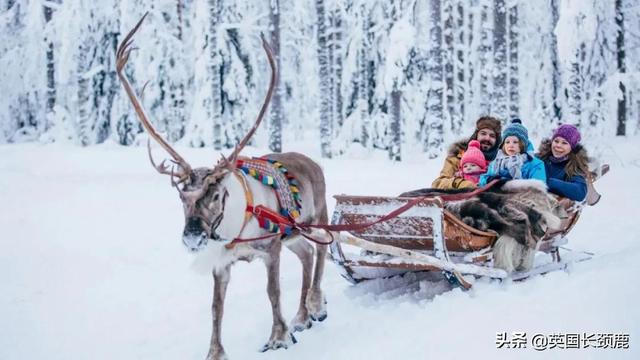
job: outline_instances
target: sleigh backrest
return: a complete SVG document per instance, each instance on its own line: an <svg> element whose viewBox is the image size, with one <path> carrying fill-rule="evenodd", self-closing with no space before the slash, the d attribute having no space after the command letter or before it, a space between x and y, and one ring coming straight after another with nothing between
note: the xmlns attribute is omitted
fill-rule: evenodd
<svg viewBox="0 0 640 360"><path fill-rule="evenodd" d="M442 226L443 208L442 203L438 198L422 200L405 212L396 217L360 230L350 231L355 235L369 241L410 249L418 249L433 248L433 238L435 232L442 233ZM360 224L373 222L381 218L404 205L413 198L362 196L335 195L337 202L333 222L343 224Z"/></svg>

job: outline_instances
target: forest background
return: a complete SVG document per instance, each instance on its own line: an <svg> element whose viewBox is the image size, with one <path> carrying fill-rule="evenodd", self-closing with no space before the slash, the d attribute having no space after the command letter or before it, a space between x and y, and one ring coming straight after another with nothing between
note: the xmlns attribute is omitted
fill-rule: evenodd
<svg viewBox="0 0 640 360"><path fill-rule="evenodd" d="M316 141L323 158L335 157L355 146L386 151L390 159L401 160L406 153L421 152L432 158L442 154L448 143L470 134L477 117L490 114L504 121L520 117L535 140L547 135L560 122L579 125L585 142L597 153L603 145L600 139L640 132L640 2L633 0L422 0L281 0L259 1L233 0L1 0L0 9L0 144L23 142L71 142L85 147L110 141L125 145L145 144L147 138L115 74L115 50L121 39L146 11L151 12L134 40L136 48L125 71L138 90L149 80L143 101L154 123L170 142L193 147L212 146L218 150L234 146L253 123L268 87L269 69L259 36L263 32L276 53L280 74L277 89L266 120L252 144L283 152L292 141Z"/></svg>

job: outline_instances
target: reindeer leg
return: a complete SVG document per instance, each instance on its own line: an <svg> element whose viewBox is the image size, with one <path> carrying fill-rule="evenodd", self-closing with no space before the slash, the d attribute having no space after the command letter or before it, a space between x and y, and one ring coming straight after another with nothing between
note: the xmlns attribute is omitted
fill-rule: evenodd
<svg viewBox="0 0 640 360"><path fill-rule="evenodd" d="M280 269L280 252L282 245L280 238L276 238L272 243L269 249L267 258L265 260L268 278L267 287L267 291L272 308L273 323L271 335L269 341L259 350L262 352L272 349L287 348L296 342L295 338L289 332L281 311L280 300L279 267Z"/></svg>
<svg viewBox="0 0 640 360"><path fill-rule="evenodd" d="M217 269L213 271L214 285L214 293L212 306L213 322L212 333L209 352L206 360L220 360L227 359L224 349L221 342L221 323L223 314L225 297L230 275L229 266L222 269Z"/></svg>
<svg viewBox="0 0 640 360"><path fill-rule="evenodd" d="M298 311L290 325L292 332L301 331L308 329L312 326L312 323L306 303L307 296L311 283L313 263L313 256L314 248L307 242L299 239L291 240L286 244L288 248L297 255L302 264L302 284L299 307Z"/></svg>
<svg viewBox="0 0 640 360"><path fill-rule="evenodd" d="M307 307L309 310L311 318L316 321L324 321L327 317L326 300L321 289L321 283L323 275L328 246L326 245L316 244L316 261L312 285L306 300L307 302Z"/></svg>

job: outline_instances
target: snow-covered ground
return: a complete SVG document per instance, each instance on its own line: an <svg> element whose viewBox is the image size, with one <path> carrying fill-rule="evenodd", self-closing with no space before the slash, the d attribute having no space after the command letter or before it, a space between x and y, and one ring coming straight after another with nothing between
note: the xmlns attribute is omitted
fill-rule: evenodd
<svg viewBox="0 0 640 360"><path fill-rule="evenodd" d="M179 240L183 225L182 206L167 177L156 174L147 161L146 149L109 144L88 148L59 145L24 144L0 147L0 359L203 359L207 353L211 327L210 304L213 280L191 270L192 257ZM443 281L432 283L424 280L377 282L353 286L340 277L335 264L328 263L323 285L328 301L329 318L297 336L298 343L287 350L258 353L270 333L271 314L266 293L265 268L260 262L233 266L223 323L223 343L231 359L462 359L511 358L640 359L640 308L638 304L640 269L640 191L637 183L640 176L640 155L636 139L629 139L602 152L613 170L597 184L603 198L596 207L586 209L571 236L570 247L596 253L594 260L574 265L569 272L557 272L518 283L479 280L471 291L451 290ZM321 161L327 177L329 204L334 207L333 194L395 195L402 191L428 186L439 170L442 160L428 160L417 154L402 163L389 163L382 154L352 151L341 158ZM630 334L629 349L576 349L535 351L529 343L534 333L601 333ZM293 317L299 295L300 265L291 253L284 250L282 264L282 303L287 320ZM529 342L526 349L495 349L498 332L527 332ZM212 165L219 157L212 149L178 149L193 165ZM264 151L248 147L244 154L255 155ZM310 145L299 144L300 149L309 150ZM318 159L316 150L306 152Z"/></svg>

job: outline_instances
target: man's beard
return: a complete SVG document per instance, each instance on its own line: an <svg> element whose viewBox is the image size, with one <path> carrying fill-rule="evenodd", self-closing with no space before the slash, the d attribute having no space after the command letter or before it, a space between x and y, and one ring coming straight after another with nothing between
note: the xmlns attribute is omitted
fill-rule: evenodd
<svg viewBox="0 0 640 360"><path fill-rule="evenodd" d="M481 150L483 151L487 151L492 149L494 145L489 141L485 140L480 142L481 146Z"/></svg>

